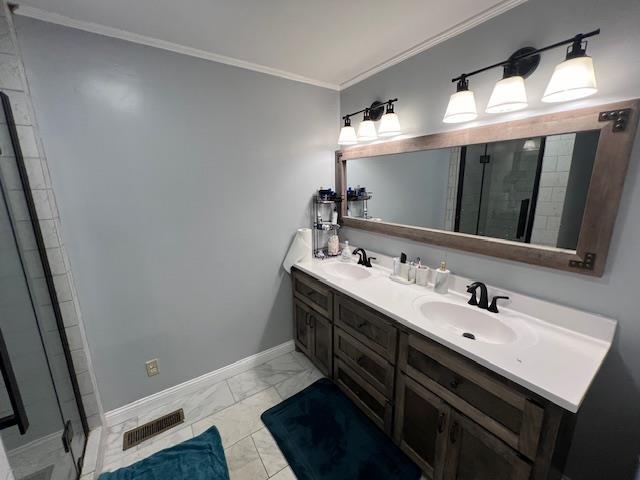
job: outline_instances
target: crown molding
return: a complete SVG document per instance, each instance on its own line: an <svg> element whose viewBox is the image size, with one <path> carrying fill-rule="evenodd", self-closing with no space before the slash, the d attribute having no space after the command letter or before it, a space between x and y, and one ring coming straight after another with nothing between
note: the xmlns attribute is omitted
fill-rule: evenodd
<svg viewBox="0 0 640 480"><path fill-rule="evenodd" d="M25 5L20 5L14 12L15 14L89 32L178 53L266 74L337 91L341 88L338 85L306 77L289 72L250 62L245 61L182 45L98 24L79 20Z"/></svg>
<svg viewBox="0 0 640 480"><path fill-rule="evenodd" d="M499 15L527 1L528 0L506 0L500 3L409 49L376 66L369 69L339 85L306 77L289 72L186 46L94 23L79 20L31 6L21 5L15 10L15 14L110 37L208 60L316 86L338 91L343 90L362 81L371 76L422 52L457 35Z"/></svg>
<svg viewBox="0 0 640 480"><path fill-rule="evenodd" d="M343 90L360 82L388 68L420 53L431 48L436 45L460 34L513 8L526 2L528 0L506 0L466 20L435 36L428 39L423 42L360 74L340 84L340 90Z"/></svg>

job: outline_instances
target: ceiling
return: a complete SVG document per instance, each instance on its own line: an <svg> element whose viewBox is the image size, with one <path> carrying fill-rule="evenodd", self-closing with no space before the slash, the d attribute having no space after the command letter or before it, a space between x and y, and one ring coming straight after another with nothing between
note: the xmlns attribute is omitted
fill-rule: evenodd
<svg viewBox="0 0 640 480"><path fill-rule="evenodd" d="M374 73L499 14L526 0L214 0L23 0L16 13L226 63L336 89L344 88Z"/></svg>

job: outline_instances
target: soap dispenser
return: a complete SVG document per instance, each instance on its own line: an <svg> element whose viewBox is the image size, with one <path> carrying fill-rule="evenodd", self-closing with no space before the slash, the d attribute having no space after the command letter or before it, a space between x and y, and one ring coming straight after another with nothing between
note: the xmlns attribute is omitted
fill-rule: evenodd
<svg viewBox="0 0 640 480"><path fill-rule="evenodd" d="M441 294L445 294L448 293L448 282L450 271L446 267L446 262L442 261L439 268L435 271L434 286L434 291Z"/></svg>

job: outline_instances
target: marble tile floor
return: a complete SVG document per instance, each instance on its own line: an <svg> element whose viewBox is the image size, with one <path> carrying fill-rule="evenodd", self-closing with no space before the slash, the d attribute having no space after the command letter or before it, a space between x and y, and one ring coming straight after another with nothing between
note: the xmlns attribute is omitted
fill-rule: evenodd
<svg viewBox="0 0 640 480"><path fill-rule="evenodd" d="M215 424L220 432L230 473L231 480L296 480L292 472L274 440L259 417L263 412L313 383L323 375L299 352L291 352L274 359L253 369L201 390L178 402L174 402L152 410L139 417L132 418L107 429L103 452L103 471L110 471L129 465L158 451L198 435ZM126 451L122 452L122 439L124 432L178 408L184 408L185 423ZM89 480L90 476L83 476L80 480Z"/></svg>

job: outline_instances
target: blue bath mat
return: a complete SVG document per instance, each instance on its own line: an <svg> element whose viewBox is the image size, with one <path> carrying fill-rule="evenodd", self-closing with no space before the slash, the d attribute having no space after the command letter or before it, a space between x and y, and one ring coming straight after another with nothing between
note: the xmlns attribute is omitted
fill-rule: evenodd
<svg viewBox="0 0 640 480"><path fill-rule="evenodd" d="M421 474L419 468L328 379L321 379L297 394L263 413L261 418L273 436L295 474L299 480L418 480Z"/></svg>
<svg viewBox="0 0 640 480"><path fill-rule="evenodd" d="M99 480L229 480L229 474L219 433L215 426L198 436L174 446L156 453L147 458L137 462L130 466L100 475Z"/></svg>

